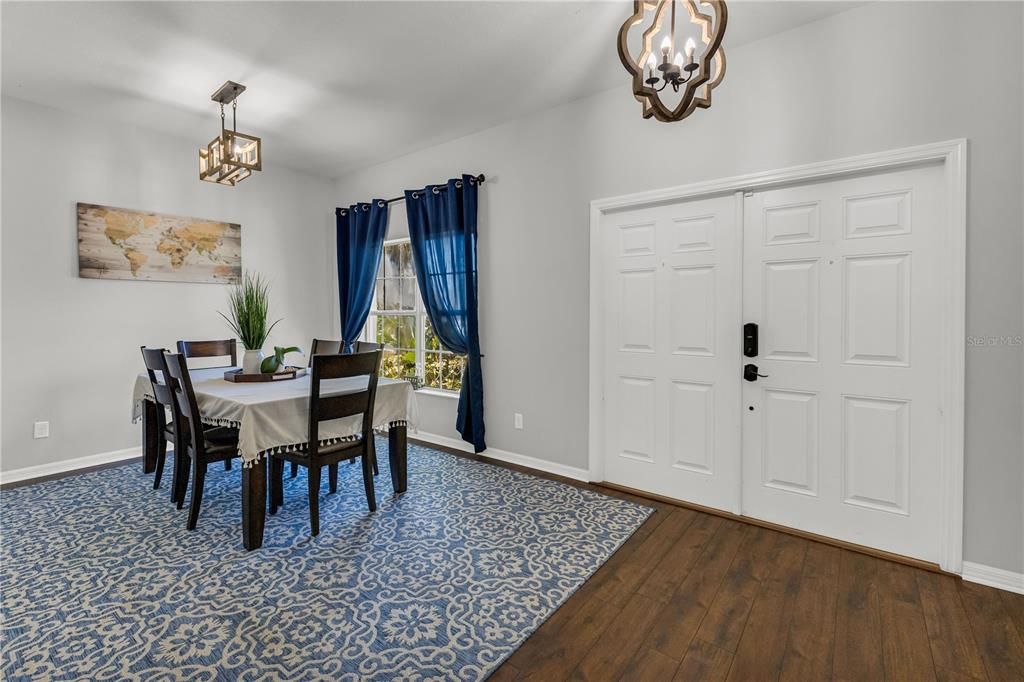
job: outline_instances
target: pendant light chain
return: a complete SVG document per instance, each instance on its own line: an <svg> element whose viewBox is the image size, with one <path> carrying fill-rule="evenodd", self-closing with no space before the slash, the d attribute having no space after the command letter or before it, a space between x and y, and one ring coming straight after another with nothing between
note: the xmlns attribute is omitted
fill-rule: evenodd
<svg viewBox="0 0 1024 682"><path fill-rule="evenodd" d="M676 34L676 4L675 0L669 0L671 3L671 52L674 56L676 52L675 40Z"/></svg>

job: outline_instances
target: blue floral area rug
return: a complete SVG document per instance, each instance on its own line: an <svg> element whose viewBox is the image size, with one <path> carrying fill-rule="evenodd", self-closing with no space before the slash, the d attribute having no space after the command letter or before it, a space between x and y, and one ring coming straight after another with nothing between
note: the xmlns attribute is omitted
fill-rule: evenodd
<svg viewBox="0 0 1024 682"><path fill-rule="evenodd" d="M211 465L197 531L186 531L186 510L176 511L169 500L169 479L158 492L136 464L0 492L0 588L3 679L189 680L481 680L497 667L643 523L652 509L586 490L409 444L409 492L397 497L391 492L386 441L378 440L377 513L367 511L359 466L342 465L337 494L321 491L321 535L310 537L305 473L286 481L284 508L268 518L263 549L248 553L241 547L240 466L228 472Z"/></svg>

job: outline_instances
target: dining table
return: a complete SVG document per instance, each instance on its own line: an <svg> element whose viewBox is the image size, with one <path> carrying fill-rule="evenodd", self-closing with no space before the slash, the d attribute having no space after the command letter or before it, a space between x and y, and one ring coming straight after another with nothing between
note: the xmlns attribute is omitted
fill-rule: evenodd
<svg viewBox="0 0 1024 682"><path fill-rule="evenodd" d="M225 380L225 373L237 371L238 367L195 368L189 371L202 421L210 426L230 426L239 430L239 455L242 461L241 507L243 544L248 551L262 546L266 518L268 460L272 454L305 449L309 436L310 375L260 382L236 382ZM374 405L373 428L388 433L388 454L392 486L396 494L405 492L407 485L407 428L418 420L413 386L407 381L379 377ZM148 374L144 372L136 377L132 403L132 421L142 423L143 469L146 474L155 470L158 447L164 434L159 431L158 406L154 399ZM318 436L321 446L361 436L362 415L320 423ZM320 396L341 395L365 390L368 377L351 377L320 381Z"/></svg>

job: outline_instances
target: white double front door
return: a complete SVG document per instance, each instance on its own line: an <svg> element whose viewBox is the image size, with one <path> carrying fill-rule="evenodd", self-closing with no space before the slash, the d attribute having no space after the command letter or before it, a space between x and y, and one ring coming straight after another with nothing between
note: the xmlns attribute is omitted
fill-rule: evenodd
<svg viewBox="0 0 1024 682"><path fill-rule="evenodd" d="M942 167L937 165L846 179L689 201L604 215L604 479L610 482L932 562L940 561L942 505L938 451L942 284ZM743 323L757 324L757 353L744 356ZM744 366L756 366L756 381L744 380Z"/></svg>

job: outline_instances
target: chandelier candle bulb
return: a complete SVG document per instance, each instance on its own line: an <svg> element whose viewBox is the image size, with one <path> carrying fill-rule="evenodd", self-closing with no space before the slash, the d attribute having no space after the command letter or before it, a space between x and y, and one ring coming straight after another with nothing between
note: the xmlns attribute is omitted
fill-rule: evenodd
<svg viewBox="0 0 1024 682"><path fill-rule="evenodd" d="M683 65L683 57L681 53L677 52L674 60L673 61L673 67L668 73L674 77L678 77L682 71Z"/></svg>
<svg viewBox="0 0 1024 682"><path fill-rule="evenodd" d="M692 37L688 39L685 45L686 58L688 63L692 63L695 50L696 46L695 42Z"/></svg>

